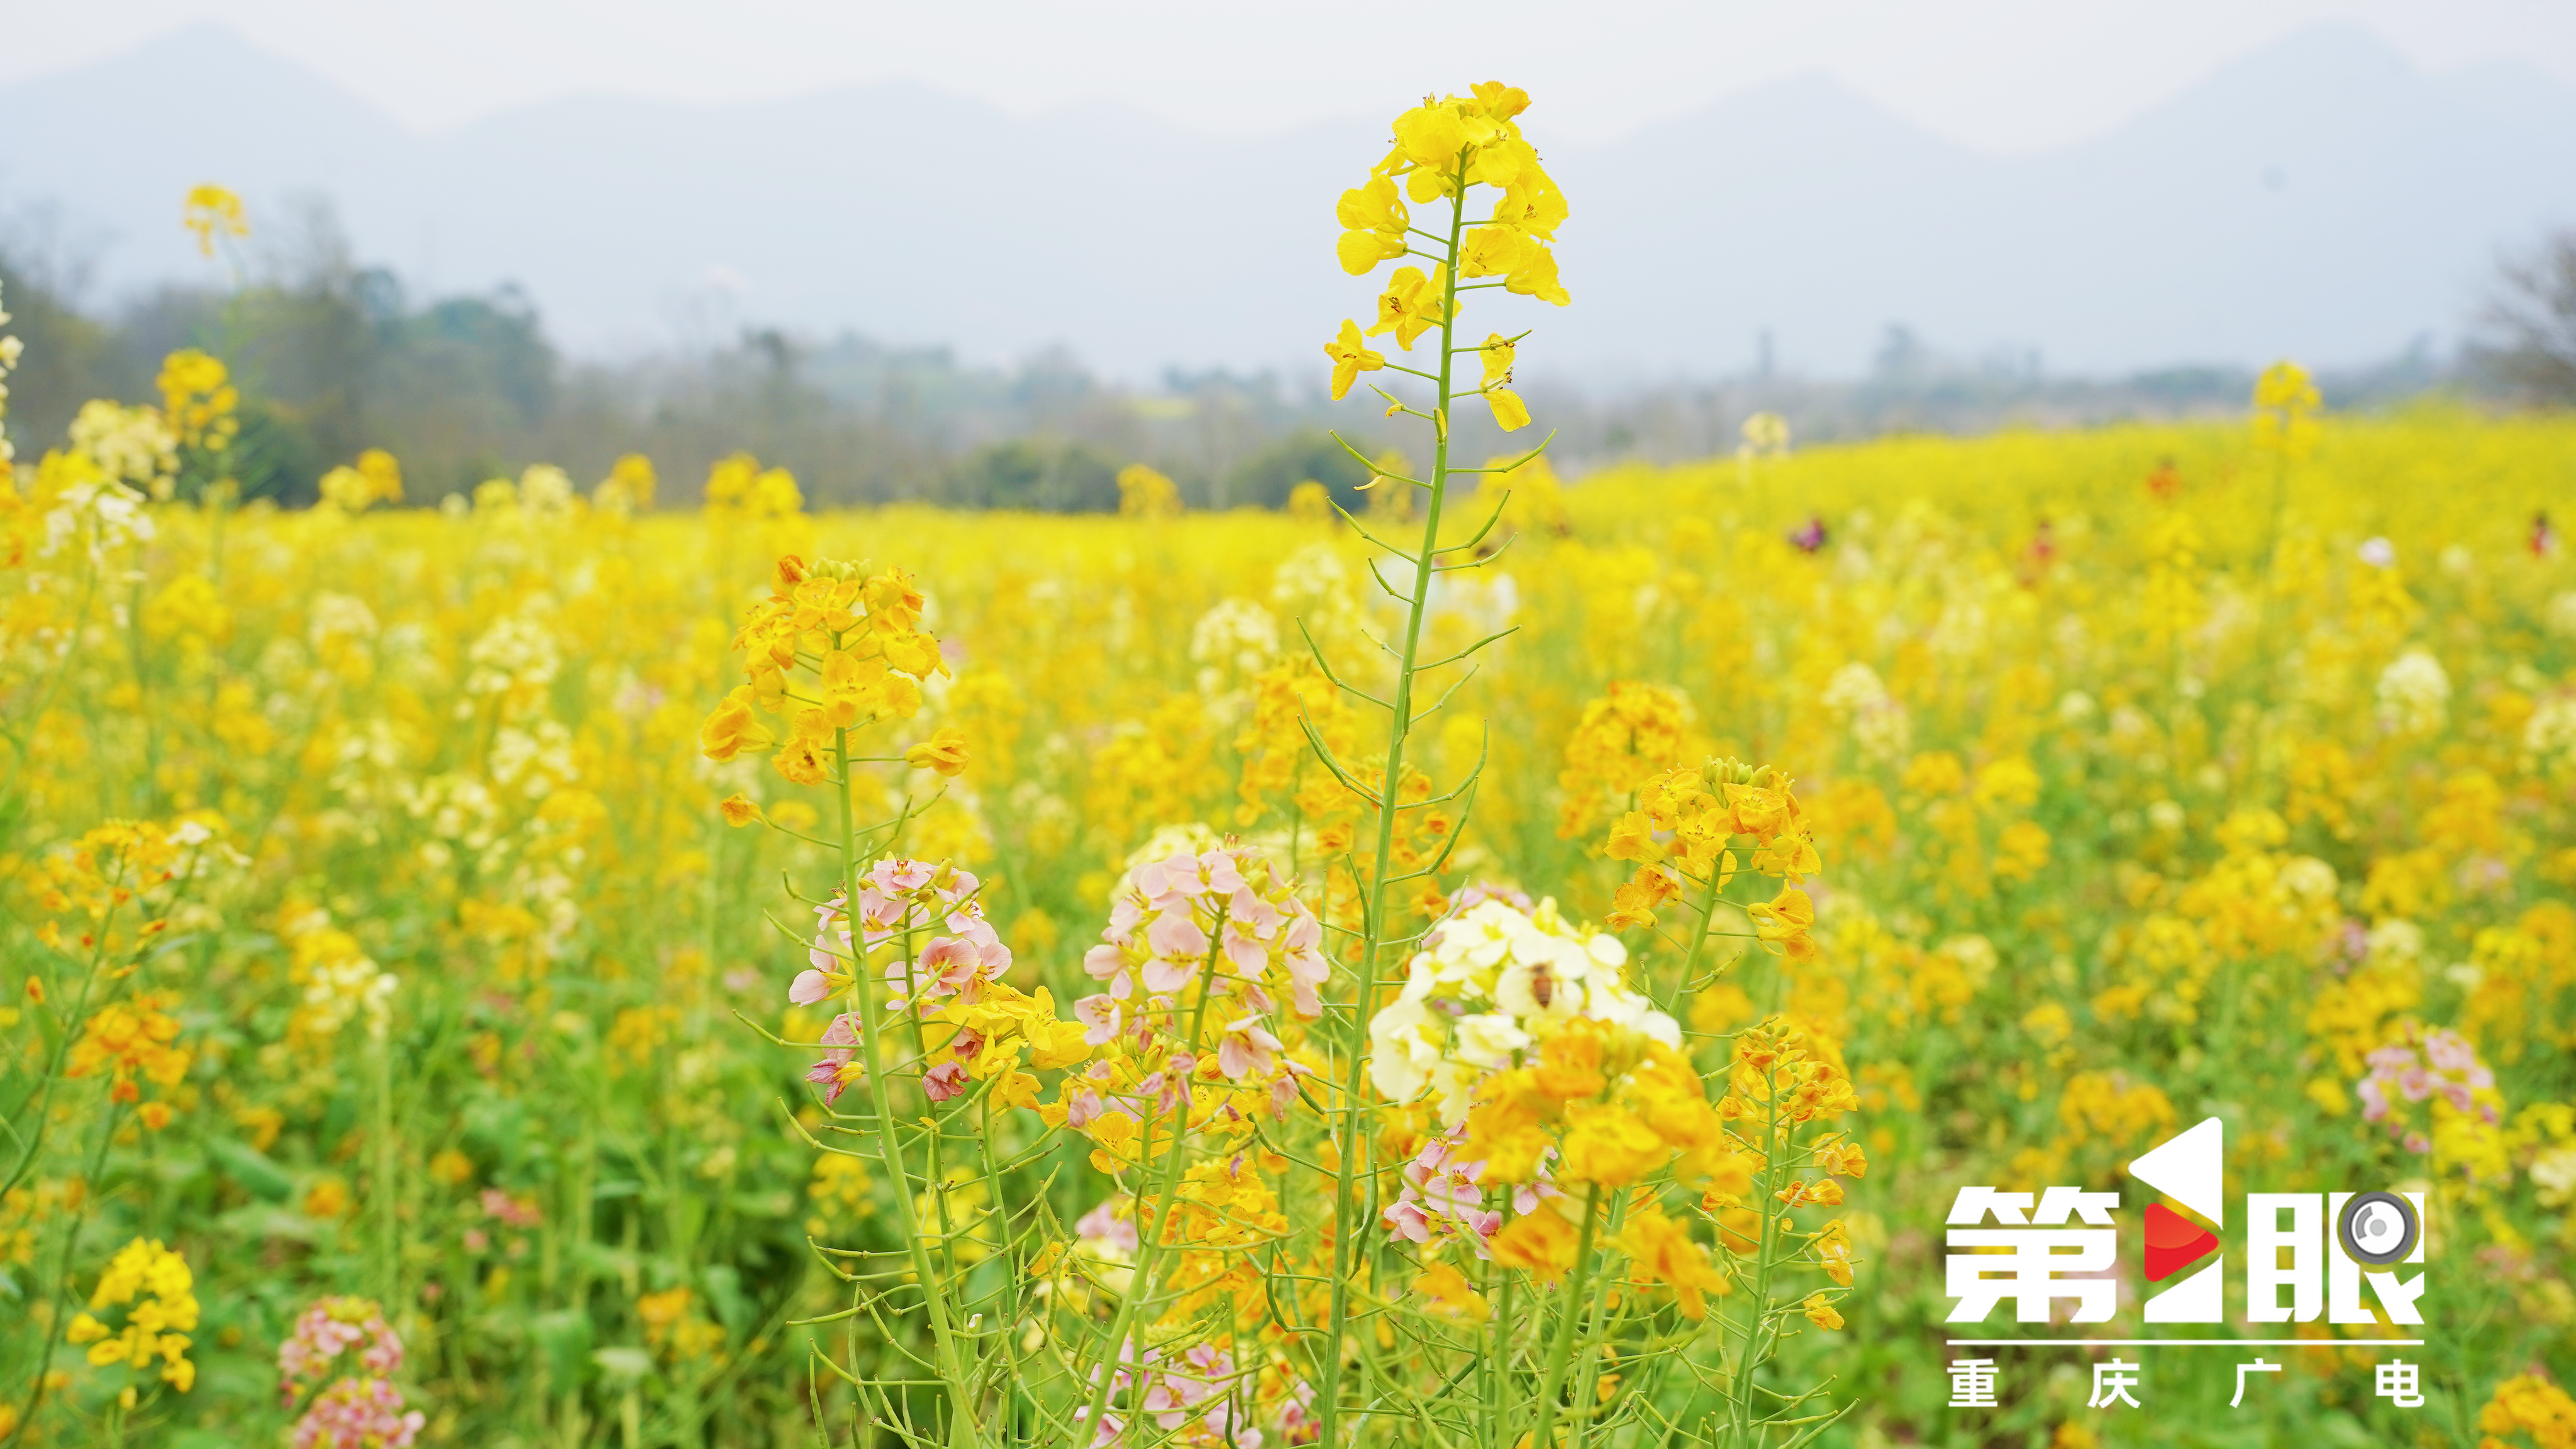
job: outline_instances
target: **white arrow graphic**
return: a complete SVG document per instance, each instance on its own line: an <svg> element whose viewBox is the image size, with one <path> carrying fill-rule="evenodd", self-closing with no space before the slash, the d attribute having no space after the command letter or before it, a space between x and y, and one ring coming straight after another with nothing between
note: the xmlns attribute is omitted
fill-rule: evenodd
<svg viewBox="0 0 2576 1449"><path fill-rule="evenodd" d="M2178 1201L2218 1226L2224 1228L2224 1164L2222 1120L2213 1115L2130 1162L2129 1175Z"/></svg>

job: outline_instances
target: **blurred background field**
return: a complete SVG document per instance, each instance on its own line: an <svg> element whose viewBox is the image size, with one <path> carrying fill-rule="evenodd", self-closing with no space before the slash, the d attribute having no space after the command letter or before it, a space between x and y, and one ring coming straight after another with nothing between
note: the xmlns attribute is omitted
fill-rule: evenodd
<svg viewBox="0 0 2576 1449"><path fill-rule="evenodd" d="M2424 9L2353 2L1771 11L1495 4L1468 53L1442 18L1323 3L1176 28L1151 8L804 6L757 24L642 9L611 45L575 5L467 0L434 17L274 0L73 8L2 1L0 168L0 1306L0 1446L287 1442L339 1344L397 1401L330 1400L342 1444L787 1446L855 1409L823 1364L895 1364L921 1329L801 1324L851 1303L830 1251L889 1251L909 1192L876 1162L815 1152L811 1054L832 1013L786 1004L806 944L771 892L827 876L830 799L700 734L740 672L734 633L783 554L909 571L945 664L889 752L956 733L965 771L910 780L906 852L971 867L1020 985L1072 1004L1124 870L1234 832L1321 888L1338 846L1280 810L1320 779L1298 713L1348 741L1309 642L1372 691L1401 624L1360 533L1406 529L1407 420L1331 401L1315 343L1368 299L1335 255L1335 196L1384 145L1385 101L1491 73L1524 85L1575 210L1561 249L1576 308L1481 293L1531 348L1498 364L1539 425L1504 438L1482 407L1455 421L1453 466L1551 438L1544 460L1458 481L1500 525L1427 593L1430 656L1509 630L1409 746L1443 785L1485 765L1441 891L1511 887L1604 923L1633 871L1611 834L1657 772L1727 755L1793 775L1820 853L1813 958L1745 952L1677 1011L1699 1044L1781 1012L1857 1082L1847 1295L1793 1321L1776 1382L1830 1381L1832 1446L2576 1444L2576 579L2576 21L2502 0ZM2431 1200L2423 1407L2372 1393L2384 1325L2296 1324L2283 1375L2233 1411L2226 1363L2152 1359L2139 1415L2092 1410L2082 1359L2004 1349L1994 1410L1948 1408L1943 1219L1961 1184L2115 1186L2136 1152L2211 1114L2225 1119L2234 1191L2422 1190ZM1028 1199L1076 1224L1111 1187L1070 1151L1019 1174L947 1248L979 1292L1025 1259ZM1314 1442L1276 1344L1257 1449ZM1672 919L1622 932L1640 981L1679 979ZM1390 1108L1374 1147L1401 1162L1422 1122ZM2134 1253L2112 1335L2142 1332ZM1623 1404L1660 1393L1642 1355Z"/></svg>
<svg viewBox="0 0 2576 1449"><path fill-rule="evenodd" d="M317 1293L377 1295L405 1336L427 1443L803 1443L803 1318L834 1301L805 1241L873 1242L885 1208L866 1170L815 1156L786 1126L803 1062L744 1023L812 1040L782 992L803 954L757 913L797 846L723 825L717 800L741 789L790 826L813 808L766 769L701 759L696 727L728 682L730 625L775 553L867 558L917 571L950 664L918 726L963 730L973 763L924 818L913 849L973 863L1025 976L1069 999L1115 872L1158 826L1276 831L1243 807L1245 775L1296 747L1260 691L1300 676L1298 625L1339 644L1385 623L1350 530L1308 510L1052 517L900 507L808 515L781 474L721 473L703 513L642 507L693 490L629 464L595 487L537 468L444 510L151 506L137 522L29 481L8 514L6 861L12 1159L41 1119L22 1099L82 977L75 844L110 819L203 825L199 873L144 902L168 926L114 993L146 993L176 1020L185 1069L141 1084L167 1125L114 1119L98 1076L65 1081L0 1227L15 1315L0 1344L10 1401L22 1404L60 1273L87 1285L114 1244L161 1238L196 1269L198 1380L132 1428L178 1445L244 1442L283 1428L271 1362L293 1314ZM2284 1191L2390 1180L2433 1191L2435 1335L2424 1410L2401 1417L2333 1349L2301 1350L2249 1430L2223 1408L2224 1377L2153 1384L2156 1432L2224 1442L2460 1441L2506 1379L2575 1369L2576 1121L2567 1024L2576 1008L2576 570L2543 513L2576 468L2576 425L2428 407L2382 419L2328 417L2302 457L2239 423L1886 441L1556 480L1535 464L1511 477L1507 551L1437 599L1443 642L1520 625L1432 731L1444 769L1490 751L1486 785L1446 883L1511 882L1598 919L1627 867L1601 857L1607 826L1648 768L1714 751L1779 762L1798 777L1824 853L1817 962L1748 956L1689 1009L1710 1030L1786 1008L1844 1044L1876 1167L1847 1210L1863 1260L1846 1330L1798 1346L1861 1403L1841 1443L2086 1443L2085 1382L2008 1360L2002 1411L1976 1420L1944 1409L1939 1222L1960 1181L2111 1183L2132 1151L2212 1111L2227 1118L2237 1181ZM2364 1114L2365 1052L2462 1035L2493 1082ZM119 1377L62 1353L67 1375L28 1441L86 1443Z"/></svg>

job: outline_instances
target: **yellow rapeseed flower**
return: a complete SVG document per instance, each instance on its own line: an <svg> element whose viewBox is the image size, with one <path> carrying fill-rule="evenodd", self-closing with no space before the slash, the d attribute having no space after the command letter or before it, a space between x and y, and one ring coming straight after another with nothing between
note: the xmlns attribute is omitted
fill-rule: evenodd
<svg viewBox="0 0 2576 1449"><path fill-rule="evenodd" d="M195 239L202 256L214 256L218 236L239 239L248 235L246 212L240 197L228 189L212 183L203 183L191 188L183 201L183 224Z"/></svg>
<svg viewBox="0 0 2576 1449"><path fill-rule="evenodd" d="M1424 331L1443 326L1446 319L1446 266L1442 263L1427 274L1419 267L1409 266L1396 269L1377 302L1377 320L1365 332L1372 337L1393 331L1398 346L1407 351Z"/></svg>
<svg viewBox="0 0 2576 1449"><path fill-rule="evenodd" d="M1337 243L1337 258L1350 275L1363 275L1380 262L1404 255L1407 248L1406 231L1410 220L1393 178L1379 173L1362 186L1344 191L1335 214L1345 229Z"/></svg>
<svg viewBox="0 0 2576 1449"><path fill-rule="evenodd" d="M1381 370L1386 364L1382 354L1366 347L1360 329L1355 321L1346 318L1337 337L1325 345L1326 354L1334 363L1330 385L1330 396L1337 400L1345 396L1360 372Z"/></svg>

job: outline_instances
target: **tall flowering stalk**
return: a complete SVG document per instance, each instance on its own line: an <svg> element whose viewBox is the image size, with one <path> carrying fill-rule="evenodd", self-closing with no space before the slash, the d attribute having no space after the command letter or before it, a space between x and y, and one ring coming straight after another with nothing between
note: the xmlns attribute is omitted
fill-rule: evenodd
<svg viewBox="0 0 2576 1449"><path fill-rule="evenodd" d="M1398 116L1394 151L1341 203L1343 264L1355 274L1401 258L1367 330L1350 320L1330 348L1338 396L1363 372L1402 372L1430 386L1429 397L1380 396L1433 431L1428 477L1382 471L1375 486L1427 495L1419 538L1397 545L1350 520L1385 556L1372 569L1405 616L1386 693L1365 693L1316 648L1316 669L1334 689L1387 716L1383 753L1360 759L1356 707L1278 674L1252 734L1303 739L1339 791L1295 792L1323 870L1308 883L1254 844L1172 826L1123 863L1068 1013L986 920L986 881L899 848L924 800L862 825L876 766L959 774L969 762L954 730L934 731L900 752L861 741L917 718L943 655L920 624L925 600L901 573L787 556L736 636L747 676L704 722L700 745L717 762L765 749L782 779L830 793L833 834L799 836L835 858L831 887L807 899L790 1004L822 1012L800 1125L812 1145L883 1181L897 1247L816 1247L851 1294L847 1309L793 1326L846 1325L843 1350L814 1353L815 1413L823 1374L850 1387L862 1418L917 1444L1189 1445L1602 1443L1629 1430L1751 1443L1811 1399L1756 1383L1798 1320L1838 1327L1833 1288L1784 1297L1778 1282L1803 1270L1849 1285L1850 1248L1837 1225L1800 1226L1866 1164L1826 1123L1856 1105L1835 1046L1789 1018L1738 1033L1728 1086L1713 1096L1678 1017L1723 903L1746 912L1766 950L1811 960L1813 907L1797 883L1821 864L1787 778L1730 761L1606 775L1577 812L1626 796L1608 854L1638 863L1610 924L1644 928L1676 896L1690 911L1673 963L1636 976L1622 940L1503 886L1440 887L1482 764L1443 791L1408 757L1415 728L1447 702L1424 691L1502 634L1436 660L1422 650L1438 575L1480 563L1508 495L1464 538L1443 536L1449 488L1460 474L1508 474L1538 452L1479 469L1452 466L1451 410L1480 397L1506 432L1529 421L1509 385L1519 336L1461 341L1460 295L1488 288L1564 303L1549 243L1566 207L1515 123L1527 97L1491 83ZM1401 352L1438 338L1422 368L1391 361L1367 341L1389 333ZM1413 226L1406 198L1446 210L1438 230ZM1777 894L1727 901L1737 880L1779 880ZM1496 190L1490 218L1470 221L1469 192ZM724 811L739 826L766 817L740 795ZM1294 777L1264 748L1269 789Z"/></svg>
<svg viewBox="0 0 2576 1449"><path fill-rule="evenodd" d="M27 977L25 1001L51 1028L52 1045L15 1084L23 1090L8 1106L12 1121L26 1126L0 1174L0 1201L12 1201L41 1165L49 1134L71 1114L56 1107L57 1095L75 1082L104 1082L84 1180L96 1180L113 1143L130 1121L157 1135L178 1117L175 1099L192 1062L172 993L126 986L151 950L171 945L192 888L202 889L219 867L245 863L225 840L219 817L201 813L170 822L111 821L48 853L39 866L36 904L53 916L32 933L45 949L48 974ZM61 1217L52 1270L55 1303L23 1402L1 1401L0 1445L33 1423L48 1394L56 1344L87 1345L94 1364L117 1343L139 1370L155 1351L165 1354L163 1381L186 1393L195 1372L181 1356L186 1337L156 1336L151 1313L133 1319L147 1327L107 1342L99 1320L66 1312L93 1197L84 1191ZM137 1282L172 1287L163 1326L192 1327L197 1304L186 1293L186 1267L177 1256L137 1239L101 1280L91 1308L130 1301ZM130 1385L119 1413L133 1406Z"/></svg>
<svg viewBox="0 0 2576 1449"><path fill-rule="evenodd" d="M1451 461L1453 409L1480 397L1505 432L1527 426L1528 412L1510 386L1521 334L1462 343L1460 299L1463 292L1498 289L1564 306L1569 302L1550 246L1569 208L1515 119L1529 106L1525 91L1488 81L1464 96L1429 100L1395 117L1393 146L1364 183L1340 198L1338 258L1353 276L1409 257L1432 266L1398 265L1380 296L1370 327L1347 319L1325 350L1333 365L1332 394L1340 399L1362 372L1396 371L1429 385L1429 398L1411 401L1372 382L1392 416L1418 418L1432 432L1432 467L1424 480L1379 471L1372 486L1414 488L1424 494L1423 528L1410 546L1389 542L1351 518L1352 526L1399 564L1397 581L1374 559L1372 576L1405 611L1390 692L1384 699L1349 690L1388 715L1385 751L1371 780L1365 763L1340 760L1320 733L1308 728L1311 744L1336 776L1374 809L1374 839L1359 848L1364 895L1352 957L1356 968L1340 1106L1330 1305L1319 1336L1326 1348L1317 1367L1322 1438L1338 1444L1344 1410L1342 1356L1331 1350L1348 1332L1363 1237L1357 1229L1367 1172L1364 1028L1374 1015L1389 953L1417 936L1394 920L1398 888L1419 882L1421 895L1437 897L1436 874L1447 855L1400 870L1399 815L1432 810L1473 790L1473 775L1448 795L1407 798L1406 753L1413 729L1446 698L1418 711L1416 693L1425 677L1469 658L1499 634L1445 659L1424 660L1421 645L1434 579L1443 572L1481 565L1475 550L1501 520L1501 505L1468 537L1443 545L1441 532L1454 476L1508 471L1537 457L1544 445L1499 468L1456 468ZM1390 334L1406 355L1428 333L1438 338L1429 369L1393 361L1366 342ZM1468 196L1478 187L1492 188L1492 213L1471 223ZM1406 202L1433 209L1436 230L1415 226ZM1457 365L1472 360L1477 381L1465 386Z"/></svg>
<svg viewBox="0 0 2576 1449"><path fill-rule="evenodd" d="M812 904L819 927L810 944L811 965L790 987L798 1004L843 1004L822 1038L826 1053L810 1074L833 1106L851 1082L863 1083L879 1160L905 1179L892 1204L910 1268L912 1296L931 1333L937 1380L947 1394L951 1443L981 1442L954 1286L939 1260L952 1227L938 1120L920 1112L966 1093L956 1062L933 1062L924 1008L939 996L982 981L1010 960L974 905L975 879L891 854L912 810L866 827L859 824L854 770L868 763L906 763L941 769L961 762L951 741L924 742L904 757L866 757L859 742L870 729L909 720L921 710L923 680L944 670L936 639L919 628L922 597L905 574L789 555L776 564L771 596L752 607L735 640L748 676L710 716L700 732L703 753L722 762L748 749L772 747L775 772L793 784L825 786L838 799L832 846L839 862L830 899ZM897 1103L933 1130L908 1142ZM898 1020L911 1028L913 1052L901 1054L890 1032ZM978 1063L988 1086L999 1052ZM888 1002L876 976L900 992ZM760 720L762 712L782 719L775 730ZM925 1204L913 1183L931 1183Z"/></svg>
<svg viewBox="0 0 2576 1449"><path fill-rule="evenodd" d="M1400 114L1393 148L1364 185L1343 194L1339 259L1355 275L1411 256L1432 265L1396 267L1367 329L1347 320L1327 348L1338 398L1365 372L1400 372L1430 386L1427 400L1372 386L1389 408L1432 429L1432 468L1421 480L1373 466L1376 487L1413 487L1427 496L1419 538L1402 547L1349 522L1397 565L1371 564L1377 583L1405 612L1387 696L1336 684L1389 717L1382 758L1352 763L1309 724L1310 746L1373 813L1374 834L1345 866L1362 887L1341 1091L1329 1124L1335 1179L1329 1306L1308 1341L1321 1442L1372 1439L1392 1420L1405 1441L1543 1445L1608 1438L1632 1423L1657 1436L1751 1444L1776 1429L1812 1431L1832 1413L1796 1413L1817 1391L1788 1395L1757 1383L1795 1318L1839 1328L1832 1288L1784 1300L1777 1279L1804 1269L1849 1286L1851 1251L1838 1222L1803 1231L1792 1211L1841 1201L1837 1174L1858 1176L1866 1161L1843 1137L1811 1128L1858 1105L1834 1050L1784 1019L1739 1034L1728 1091L1713 1105L1672 1016L1628 982L1625 946L1516 896L1478 889L1447 902L1436 886L1457 822L1441 820L1442 849L1425 858L1405 817L1471 799L1479 767L1442 795L1406 763L1411 732L1449 698L1418 706L1423 683L1501 636L1436 661L1421 656L1436 576L1485 562L1508 495L1463 539L1441 536L1455 477L1514 472L1546 446L1485 469L1452 466L1452 410L1480 397L1506 433L1530 420L1510 385L1521 334L1466 341L1460 295L1490 288L1566 305L1550 245L1568 207L1516 123L1527 96L1490 82ZM1813 958L1813 904L1798 882L1821 865L1789 782L1771 770L1718 761L1616 786L1631 799L1606 852L1639 868L1618 893L1612 926L1652 927L1656 908L1679 896L1692 919L1664 999L1675 1004L1703 986L1701 959L1732 881L1775 877L1777 894L1738 903L1767 951ZM1390 333L1401 352L1436 333L1430 366L1405 366L1367 344ZM1373 1161L1372 1147L1391 1138L1412 1143L1411 1161ZM1469 221L1469 194L1481 185L1497 192L1489 219ZM1415 225L1405 201L1446 212L1430 231ZM1708 1306L1750 1288L1732 1325ZM1715 1224L1722 1257L1692 1235L1692 1219ZM1698 1356L1724 1364L1715 1376L1680 1365ZM1389 1280L1411 1258L1410 1293ZM1379 1000L1402 960L1401 991Z"/></svg>

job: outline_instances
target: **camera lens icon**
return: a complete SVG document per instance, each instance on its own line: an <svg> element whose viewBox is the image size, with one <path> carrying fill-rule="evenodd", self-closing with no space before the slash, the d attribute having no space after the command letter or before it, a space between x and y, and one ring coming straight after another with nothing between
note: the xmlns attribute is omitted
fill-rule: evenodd
<svg viewBox="0 0 2576 1449"><path fill-rule="evenodd" d="M2337 1224L2339 1242L2348 1256L2363 1264L2381 1268L2402 1261L2414 1250L2421 1228L2412 1202L2392 1192L2374 1191L2355 1195L2345 1204Z"/></svg>

